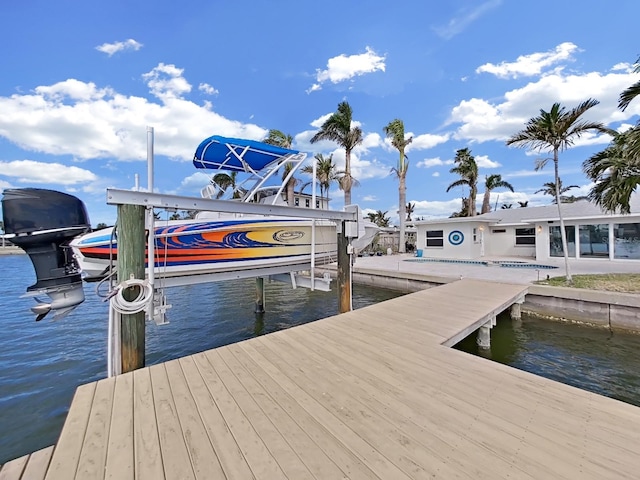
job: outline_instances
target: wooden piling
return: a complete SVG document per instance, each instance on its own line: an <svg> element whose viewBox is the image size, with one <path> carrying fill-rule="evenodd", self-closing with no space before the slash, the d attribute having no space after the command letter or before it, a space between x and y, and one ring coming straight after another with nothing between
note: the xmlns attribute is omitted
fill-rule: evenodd
<svg viewBox="0 0 640 480"><path fill-rule="evenodd" d="M117 275L118 283L129 280L132 276L137 279L145 279L145 249L146 245L145 226L145 207L136 205L118 205L117 228ZM122 374L145 366L145 311L133 314L121 315L121 346ZM137 288L131 288L129 292L125 291L123 295L126 300L134 300L138 294Z"/></svg>
<svg viewBox="0 0 640 480"><path fill-rule="evenodd" d="M346 225L345 221L337 222L337 280L338 302L338 313L343 313L351 311L351 259L348 251L349 243L345 229Z"/></svg>
<svg viewBox="0 0 640 480"><path fill-rule="evenodd" d="M265 312L264 306L265 300L264 281L264 277L256 277L256 290L255 309L255 313L261 314Z"/></svg>

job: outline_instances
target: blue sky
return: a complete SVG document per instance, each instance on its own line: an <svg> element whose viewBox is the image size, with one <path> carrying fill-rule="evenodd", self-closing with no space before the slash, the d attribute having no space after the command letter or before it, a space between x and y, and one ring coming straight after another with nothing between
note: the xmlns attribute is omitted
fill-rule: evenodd
<svg viewBox="0 0 640 480"><path fill-rule="evenodd" d="M631 69L640 52L640 46L633 41L640 5L637 0L595 1L460 0L441 2L421 0L382 2L278 0L153 2L116 0L108 2L30 0L0 3L0 189L26 187L50 188L74 194L86 203L93 224L115 222L115 208L106 204L106 187L132 188L136 173L146 185L146 126L155 127L156 191L195 196L208 181L206 173L195 170L190 161L199 142L212 134L261 140L272 127L294 136L294 147L309 153L333 154L339 166L345 154L332 142L310 144L309 139L343 99L349 102L366 139L352 157L352 172L361 184L353 190L353 200L366 210L382 210L397 219L398 181L390 171L397 163L397 154L384 139L383 126L400 117L414 140L407 151L410 163L407 181L407 200L416 204L415 216L430 217L447 216L460 208L463 188L446 189L456 178L449 171L456 149L469 147L479 164L481 177L498 172L515 187L515 193L497 189L492 196L493 205L529 200L529 205L549 204L550 197L533 193L554 178L551 166L535 173L534 161L542 155L504 146L505 139L522 128L527 120L558 101L570 108L591 97L602 102L587 117L621 130L638 120L640 101L622 112L617 109L618 94L638 79ZM609 144L607 136L586 136L560 157L562 183L580 185L572 194L586 194L591 186L581 172L582 161ZM342 208L343 194L335 188L330 192L332 208Z"/></svg>

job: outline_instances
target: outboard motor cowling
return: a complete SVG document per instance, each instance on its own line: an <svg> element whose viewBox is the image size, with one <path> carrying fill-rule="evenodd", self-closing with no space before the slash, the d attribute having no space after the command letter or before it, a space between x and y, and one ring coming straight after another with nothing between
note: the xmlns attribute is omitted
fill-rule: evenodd
<svg viewBox="0 0 640 480"><path fill-rule="evenodd" d="M23 189L5 189L2 201L5 237L28 254L34 266L37 282L27 288L28 295L46 294L53 300L49 303L41 302L31 310L39 316L35 320L41 320L48 312L53 310L58 318L68 313L76 306L84 300L80 270L68 245L69 241L78 235L88 232L91 228L86 209L82 201L72 195L45 189L25 188Z"/></svg>

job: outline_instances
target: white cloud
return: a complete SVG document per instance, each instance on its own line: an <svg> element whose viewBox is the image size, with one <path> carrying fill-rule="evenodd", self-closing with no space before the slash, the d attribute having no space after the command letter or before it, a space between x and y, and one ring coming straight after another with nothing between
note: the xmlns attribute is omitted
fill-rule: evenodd
<svg viewBox="0 0 640 480"><path fill-rule="evenodd" d="M219 91L212 86L206 83L201 83L198 88L200 91L208 95L215 95L219 94Z"/></svg>
<svg viewBox="0 0 640 480"><path fill-rule="evenodd" d="M367 45L365 53L350 55L348 56L344 54L331 58L327 62L327 68L324 70L316 70L316 83L311 86L306 92L309 93L320 90L325 82L329 81L334 84L340 83L368 73L372 73L378 71L385 71L385 56L380 56Z"/></svg>
<svg viewBox="0 0 640 480"><path fill-rule="evenodd" d="M501 166L500 162L490 160L488 156L486 155L476 155L478 156L474 156L474 158L478 167L483 168L496 168Z"/></svg>
<svg viewBox="0 0 640 480"><path fill-rule="evenodd" d="M190 92L192 87L182 75L184 70L176 67L175 65L161 63L149 72L142 75L143 79L147 82L151 92L157 97L163 100L174 98L182 98L183 94Z"/></svg>
<svg viewBox="0 0 640 480"><path fill-rule="evenodd" d="M470 10L466 9L459 12L457 16L453 18L445 26L432 27L436 34L445 39L449 40L463 31L471 24L487 12L492 9L501 5L502 0L489 0Z"/></svg>
<svg viewBox="0 0 640 480"><path fill-rule="evenodd" d="M362 200L367 201L377 201L378 199L378 197L374 195L367 195L363 197Z"/></svg>
<svg viewBox="0 0 640 480"><path fill-rule="evenodd" d="M541 53L535 53L519 56L515 62L502 62L498 64L487 63L477 68L475 73L490 73L500 78L510 78L514 79L523 76L532 76L541 74L544 69L563 61L572 60L572 54L578 50L577 46L569 41L556 46L554 50Z"/></svg>
<svg viewBox="0 0 640 480"><path fill-rule="evenodd" d="M407 153L413 150L422 150L432 148L440 144L447 142L450 138L450 133L440 135L428 134L417 135L413 137L412 143L407 146L406 151Z"/></svg>
<svg viewBox="0 0 640 480"><path fill-rule="evenodd" d="M93 83L70 79L53 84L35 87L32 93L0 96L0 136L26 150L58 155L70 155L79 160L102 158L128 161L146 159L146 126L153 126L155 130L155 154L186 160L192 160L195 145L214 132L224 136L260 140L268 131L256 125L228 119L212 111L210 104L198 105L180 96L191 88L182 76L182 70L172 65L160 64L144 76L159 102L136 96L125 96L109 88L100 88Z"/></svg>
<svg viewBox="0 0 640 480"><path fill-rule="evenodd" d="M438 177L440 176L440 172L437 171L433 173L432 176L434 177Z"/></svg>
<svg viewBox="0 0 640 480"><path fill-rule="evenodd" d="M97 179L96 175L88 170L73 166L68 166L58 163L52 163L40 162L29 160L14 160L16 161L0 162L0 171L2 176L14 178L20 183L74 185L80 183L92 182Z"/></svg>
<svg viewBox="0 0 640 480"><path fill-rule="evenodd" d="M460 198L444 201L413 200L412 203L415 203L414 213L411 218L424 217L427 219L431 217L448 217L453 213L460 210L462 203Z"/></svg>
<svg viewBox="0 0 640 480"><path fill-rule="evenodd" d="M110 57L114 54L120 51L128 50L132 50L137 51L144 45L132 39L127 39L129 40L119 42L109 43L105 43L94 48L99 51L105 53Z"/></svg>
<svg viewBox="0 0 640 480"><path fill-rule="evenodd" d="M451 165L454 164L454 161L450 159L448 160L443 160L438 157L433 158L427 158L419 162L415 165L419 168L429 168L437 166Z"/></svg>
<svg viewBox="0 0 640 480"><path fill-rule="evenodd" d="M493 102L478 98L464 100L454 107L446 124L460 124L453 136L454 139L476 142L482 142L491 140L502 141L522 129L529 119L539 114L540 109L549 110L556 101L569 109L590 98L594 98L602 102L587 112L583 118L602 122L606 125L616 122L622 122L640 114L640 102L633 104L622 113L617 107L619 93L637 80L637 74L629 73L593 73L564 75L560 73L547 75L520 88L509 91L505 94L501 102ZM610 140L608 136L599 135L597 139L584 137L591 144L606 144Z"/></svg>

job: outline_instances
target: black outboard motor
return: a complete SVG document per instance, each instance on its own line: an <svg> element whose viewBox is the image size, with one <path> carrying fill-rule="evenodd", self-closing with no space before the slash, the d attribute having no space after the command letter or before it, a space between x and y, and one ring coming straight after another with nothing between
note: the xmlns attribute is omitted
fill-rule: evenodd
<svg viewBox="0 0 640 480"><path fill-rule="evenodd" d="M80 270L67 243L78 235L88 232L91 228L86 209L82 201L72 195L50 190L31 188L23 189L5 189L2 201L5 237L28 254L36 271L37 282L27 288L27 296L48 295L52 301L47 303L36 299L38 304L31 309L37 316L36 320L41 320L48 312L53 310L59 319L85 300Z"/></svg>

